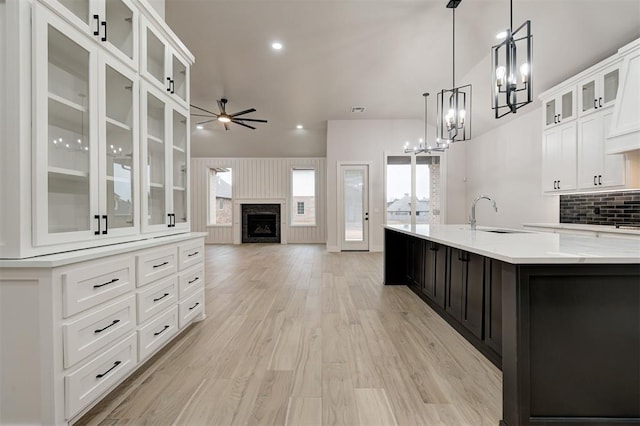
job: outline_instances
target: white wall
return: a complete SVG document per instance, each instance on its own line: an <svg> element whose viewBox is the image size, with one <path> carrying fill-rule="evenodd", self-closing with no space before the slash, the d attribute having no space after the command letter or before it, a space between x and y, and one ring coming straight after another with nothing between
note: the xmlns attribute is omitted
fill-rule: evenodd
<svg viewBox="0 0 640 426"><path fill-rule="evenodd" d="M290 205L291 169L295 167L313 167L316 171L316 226L294 227L290 226L286 229L287 243L326 243L326 237L326 160L322 158L191 158L191 231L207 232L206 244L232 244L234 233L238 229L226 226L207 226L207 207L208 169L212 167L232 167L233 199L254 200L286 200L288 209ZM289 212L287 208L286 214L288 223Z"/></svg>
<svg viewBox="0 0 640 426"><path fill-rule="evenodd" d="M479 225L521 228L522 223L533 222L557 223L559 219L559 196L542 196L542 149L541 108L537 107L525 113L521 109L514 118L501 126L469 141L466 148L467 152L466 168L467 184L466 211L468 212L474 198L480 195L487 195L496 200L498 207L498 213L494 212L489 201L480 201L476 208L476 218Z"/></svg>
<svg viewBox="0 0 640 426"><path fill-rule="evenodd" d="M424 124L422 120L397 120L328 120L327 137L327 250L332 251L339 251L339 229L337 207L338 162L360 162L370 164L369 175L369 234L371 251L381 251L383 247L384 197L384 153L402 153L405 142L409 141L413 144L424 136ZM456 146L446 154L447 180L450 186L446 190L447 205L445 209L445 222L459 221L460 208L464 206L465 195L463 178L464 172L464 146ZM429 132L434 135L432 127Z"/></svg>

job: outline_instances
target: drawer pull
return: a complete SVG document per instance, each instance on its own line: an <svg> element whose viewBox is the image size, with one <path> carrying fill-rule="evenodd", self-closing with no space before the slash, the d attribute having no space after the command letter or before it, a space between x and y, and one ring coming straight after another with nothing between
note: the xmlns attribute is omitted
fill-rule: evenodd
<svg viewBox="0 0 640 426"><path fill-rule="evenodd" d="M156 268L161 267L168 264L170 262L166 261L162 263L157 265L153 265L153 268Z"/></svg>
<svg viewBox="0 0 640 426"><path fill-rule="evenodd" d="M194 252L190 254L186 255L189 257L195 256L195 255L199 254L199 251L195 251L197 252Z"/></svg>
<svg viewBox="0 0 640 426"><path fill-rule="evenodd" d="M168 294L170 293L164 293L164 295L158 298L154 298L153 301L154 302L160 301L161 300L170 295Z"/></svg>
<svg viewBox="0 0 640 426"><path fill-rule="evenodd" d="M120 321L121 320L117 319L112 322L112 323L105 327L101 329L95 330L94 331L96 334L101 332L107 329L120 322Z"/></svg>
<svg viewBox="0 0 640 426"><path fill-rule="evenodd" d="M157 336L161 334L167 330L170 326L169 325L165 325L163 329L161 331L157 332L154 333L154 336Z"/></svg>
<svg viewBox="0 0 640 426"><path fill-rule="evenodd" d="M99 288L116 282L119 281L119 278L115 278L105 283L98 285L94 285L93 288Z"/></svg>
<svg viewBox="0 0 640 426"><path fill-rule="evenodd" d="M191 284L195 282L200 278L198 277L196 277L192 280L188 281L188 284Z"/></svg>
<svg viewBox="0 0 640 426"><path fill-rule="evenodd" d="M103 373L96 375L96 378L99 379L105 376L123 362L119 361L115 361L117 362L114 362L113 366Z"/></svg>
<svg viewBox="0 0 640 426"><path fill-rule="evenodd" d="M196 308L199 304L199 302L196 302L194 306L190 307L189 310L192 310Z"/></svg>

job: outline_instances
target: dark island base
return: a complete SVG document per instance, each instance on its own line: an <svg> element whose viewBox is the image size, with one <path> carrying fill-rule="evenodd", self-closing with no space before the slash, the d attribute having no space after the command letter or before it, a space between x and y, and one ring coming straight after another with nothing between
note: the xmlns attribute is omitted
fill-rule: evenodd
<svg viewBox="0 0 640 426"><path fill-rule="evenodd" d="M406 284L503 372L503 420L499 423L504 426L545 425L640 425L640 264L625 264L513 265L386 229L385 235L385 284ZM461 291L455 292L459 275L463 277ZM450 309L462 305L461 314ZM433 297L444 292L444 299Z"/></svg>

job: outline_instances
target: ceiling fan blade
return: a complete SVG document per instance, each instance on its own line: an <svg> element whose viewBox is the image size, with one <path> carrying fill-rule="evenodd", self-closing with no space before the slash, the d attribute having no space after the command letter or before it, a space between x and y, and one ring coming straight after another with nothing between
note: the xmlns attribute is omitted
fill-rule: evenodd
<svg viewBox="0 0 640 426"><path fill-rule="evenodd" d="M212 115L210 114L200 114L192 113L189 115L199 117L210 117L211 119Z"/></svg>
<svg viewBox="0 0 640 426"><path fill-rule="evenodd" d="M227 113L225 111L225 103L221 100L217 100L217 103L219 107L221 113L223 114Z"/></svg>
<svg viewBox="0 0 640 426"><path fill-rule="evenodd" d="M197 109L217 116L218 114L202 108L191 104L190 106Z"/></svg>
<svg viewBox="0 0 640 426"><path fill-rule="evenodd" d="M228 130L229 132L230 128L228 123L224 123L224 127L227 132Z"/></svg>
<svg viewBox="0 0 640 426"><path fill-rule="evenodd" d="M239 112L235 113L230 115L230 117L235 117L241 115L243 115L249 113L254 112L257 110L253 108L252 108Z"/></svg>
<svg viewBox="0 0 640 426"><path fill-rule="evenodd" d="M232 120L233 123L249 128L255 130L256 128L243 123L235 120Z"/></svg>
<svg viewBox="0 0 640 426"><path fill-rule="evenodd" d="M259 119L240 118L235 118L234 120L239 121L258 122L262 123L266 123L268 122L267 120Z"/></svg>
<svg viewBox="0 0 640 426"><path fill-rule="evenodd" d="M216 118L212 118L212 119L197 123L195 124L200 125L205 124L213 121L217 121L217 119Z"/></svg>

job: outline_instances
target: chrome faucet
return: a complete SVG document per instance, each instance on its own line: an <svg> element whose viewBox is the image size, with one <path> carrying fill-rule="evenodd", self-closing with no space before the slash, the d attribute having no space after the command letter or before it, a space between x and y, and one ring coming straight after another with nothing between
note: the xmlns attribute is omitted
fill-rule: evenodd
<svg viewBox="0 0 640 426"><path fill-rule="evenodd" d="M485 195L482 195L476 198L475 198L472 204L470 220L471 230L476 230L476 225L475 210L477 202L482 199L486 199L492 202L493 207L496 212L498 211L497 205L495 201L489 197Z"/></svg>

